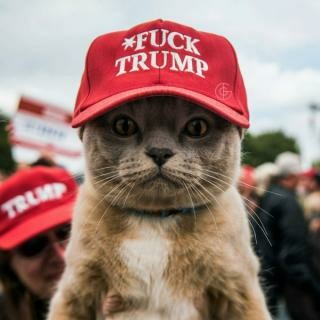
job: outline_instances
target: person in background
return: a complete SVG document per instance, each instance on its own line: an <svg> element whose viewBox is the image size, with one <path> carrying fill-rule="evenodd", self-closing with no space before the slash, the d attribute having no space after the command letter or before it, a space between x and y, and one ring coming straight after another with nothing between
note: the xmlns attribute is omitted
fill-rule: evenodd
<svg viewBox="0 0 320 320"><path fill-rule="evenodd" d="M53 151L47 150L42 150L37 160L36 160L29 165L32 166L42 166L51 167L58 166L58 165L55 160L55 155Z"/></svg>
<svg viewBox="0 0 320 320"><path fill-rule="evenodd" d="M257 195L261 198L267 191L270 185L272 180L274 180L274 177L278 175L278 166L271 162L267 162L262 164L255 168L254 175L254 179L256 186L256 191Z"/></svg>
<svg viewBox="0 0 320 320"><path fill-rule="evenodd" d="M271 181L278 171L278 169L276 165L272 163L264 163L254 169L251 179L253 180L252 184L254 185L250 194L254 205L254 210L248 210L250 223L252 234L252 245L261 263L260 276L261 285L269 305L272 304L272 299L270 299L273 295L270 286L266 286L265 279L268 279L268 269L264 265L265 256L269 251L268 247L270 246L268 232L265 227L264 222L266 219L265 215L269 215L270 214L261 208L261 202L265 195L270 185Z"/></svg>
<svg viewBox="0 0 320 320"><path fill-rule="evenodd" d="M2 293L0 301L0 320L33 320L44 319L47 307L47 303L53 293L55 286L65 268L64 251L69 235L73 207L77 191L77 185L71 176L64 170L60 168L39 167L23 169L12 175L0 185L0 279L2 287Z"/></svg>
<svg viewBox="0 0 320 320"><path fill-rule="evenodd" d="M314 191L307 196L304 201L305 217L308 227L308 236L311 258L311 264L317 275L320 280L320 174L317 172L314 177L315 183ZM318 300L320 303L320 296Z"/></svg>
<svg viewBox="0 0 320 320"><path fill-rule="evenodd" d="M248 213L251 214L255 212L256 206L255 182L254 177L254 167L253 167L249 165L243 165L241 168L237 187L243 199Z"/></svg>
<svg viewBox="0 0 320 320"><path fill-rule="evenodd" d="M251 225L253 226L254 246L255 251L260 259L262 255L261 250L266 246L270 245L267 232L263 223L265 219L264 215L269 215L269 213L261 209L260 203L264 197L268 189L273 178L277 175L278 171L277 166L273 163L268 162L262 164L255 168L253 178L255 183L255 187L254 191L256 196L256 209L254 215L250 215ZM262 276L261 278L264 278L263 274L264 270L262 268L261 272ZM264 289L263 282L262 284Z"/></svg>
<svg viewBox="0 0 320 320"><path fill-rule="evenodd" d="M47 311L48 303L63 272L65 267L64 253L69 237L72 214L78 187L73 177L66 171L59 167L52 167L37 166L29 168L21 169L11 176L0 185L0 320L45 320ZM108 292L107 297L101 297L101 309L104 315L122 309L122 298L114 292Z"/></svg>
<svg viewBox="0 0 320 320"><path fill-rule="evenodd" d="M297 188L297 193L302 202L306 196L315 191L320 190L319 181L318 183L317 179L319 180L320 175L318 171L314 168L309 168L309 169L302 172L299 176L299 182Z"/></svg>
<svg viewBox="0 0 320 320"><path fill-rule="evenodd" d="M304 200L304 210L305 218L307 223L308 231L308 251L309 263L312 270L315 275L317 281L320 283L320 181L318 181L315 190L317 190L306 196ZM318 293L314 290L307 292L302 292L302 289L300 292L296 292L296 296L300 295L301 299L300 304L304 305L303 309L307 309L313 313L313 319L320 319L320 297Z"/></svg>
<svg viewBox="0 0 320 320"><path fill-rule="evenodd" d="M307 229L302 208L299 203L295 192L298 182L301 169L299 156L290 152L286 152L279 155L276 159L275 163L278 171L276 175L273 179L267 191L262 197L260 201L259 215L266 231L268 241L261 241L259 245L261 254L263 280L267 293L268 304L271 312L275 315L277 314L277 309L280 298L284 298L288 312L293 320L309 320L314 319L310 310L304 310L299 302L300 296L296 296L297 288L303 292L307 292L314 291L320 294L320 287L308 263L307 252Z"/></svg>
<svg viewBox="0 0 320 320"><path fill-rule="evenodd" d="M308 238L310 247L311 259L311 264L320 280L320 190L319 190L312 193L305 198L304 204L305 214L305 218L307 222L308 228ZM320 187L320 180L319 182L318 182ZM319 301L320 303L320 296ZM319 318L320 320L320 315Z"/></svg>

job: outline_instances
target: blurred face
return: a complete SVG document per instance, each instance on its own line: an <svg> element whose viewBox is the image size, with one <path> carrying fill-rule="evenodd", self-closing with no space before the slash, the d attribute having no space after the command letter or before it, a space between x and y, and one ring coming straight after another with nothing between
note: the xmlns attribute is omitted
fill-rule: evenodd
<svg viewBox="0 0 320 320"><path fill-rule="evenodd" d="M317 186L316 182L314 178L306 177L301 177L299 180L299 186L304 192L306 194L310 193L316 190Z"/></svg>
<svg viewBox="0 0 320 320"><path fill-rule="evenodd" d="M319 233L320 231L320 217L318 218L316 218L312 219L312 220L309 224L309 230L314 233Z"/></svg>
<svg viewBox="0 0 320 320"><path fill-rule="evenodd" d="M286 177L281 179L280 182L281 185L286 188L290 190L295 190L298 184L299 180L298 176L296 175L290 175Z"/></svg>
<svg viewBox="0 0 320 320"><path fill-rule="evenodd" d="M60 226L41 234L27 241L11 251L10 254L10 264L22 283L34 294L39 298L43 299L47 299L51 297L55 288L55 286L61 275L65 267L64 254L65 249L70 230L70 224L65 224L67 225Z"/></svg>

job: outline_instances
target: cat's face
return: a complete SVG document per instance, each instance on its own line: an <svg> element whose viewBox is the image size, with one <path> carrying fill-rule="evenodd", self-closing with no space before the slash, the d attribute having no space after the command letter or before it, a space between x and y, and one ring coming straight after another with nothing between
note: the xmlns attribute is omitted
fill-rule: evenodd
<svg viewBox="0 0 320 320"><path fill-rule="evenodd" d="M112 205L143 210L151 210L190 207L216 201L213 199L232 185L238 172L240 153L240 137L238 129L233 125L209 111L196 105L174 97L152 97L125 104L86 124L83 135L88 173L87 177L96 191L100 193Z"/></svg>

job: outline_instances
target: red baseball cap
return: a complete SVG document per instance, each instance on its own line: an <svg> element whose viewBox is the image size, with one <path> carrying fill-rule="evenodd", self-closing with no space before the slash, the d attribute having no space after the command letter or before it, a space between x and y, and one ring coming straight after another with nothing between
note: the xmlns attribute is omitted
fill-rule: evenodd
<svg viewBox="0 0 320 320"><path fill-rule="evenodd" d="M19 171L0 184L0 249L5 250L10 250L27 240L54 227L71 221L73 208L77 191L77 185L71 175L63 169L58 167L44 167L40 166L31 168L23 169Z"/></svg>
<svg viewBox="0 0 320 320"><path fill-rule="evenodd" d="M154 21L141 24L128 30L110 33L100 36L93 41L87 54L85 68L77 97L72 126L77 128L90 120L126 102L149 96L165 95L174 96L193 102L217 114L235 124L245 128L249 128L249 114L247 106L246 92L234 49L227 39L219 35L198 31L190 27L172 22L159 19Z"/></svg>
<svg viewBox="0 0 320 320"><path fill-rule="evenodd" d="M300 173L300 176L303 177L313 179L315 178L318 172L317 171L315 168L310 168Z"/></svg>

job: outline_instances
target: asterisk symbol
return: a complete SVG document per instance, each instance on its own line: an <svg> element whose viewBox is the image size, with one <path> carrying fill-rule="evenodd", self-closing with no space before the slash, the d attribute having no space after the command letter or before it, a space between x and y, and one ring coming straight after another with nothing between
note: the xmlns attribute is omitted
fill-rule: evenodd
<svg viewBox="0 0 320 320"><path fill-rule="evenodd" d="M122 46L123 46L126 51L128 47L132 48L134 45L136 41L134 40L134 36L130 38L125 38L122 44Z"/></svg>

